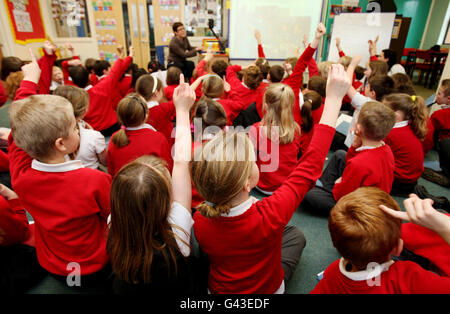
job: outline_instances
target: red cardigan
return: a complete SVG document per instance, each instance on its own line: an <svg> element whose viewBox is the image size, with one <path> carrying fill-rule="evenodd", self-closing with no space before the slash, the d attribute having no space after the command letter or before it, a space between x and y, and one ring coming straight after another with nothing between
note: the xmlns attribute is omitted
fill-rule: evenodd
<svg viewBox="0 0 450 314"><path fill-rule="evenodd" d="M118 91L118 85L119 79L124 73L132 61L132 57L127 57L124 59L118 59L114 64L108 76L102 79L94 86L88 90L90 101L89 107L84 120L93 127L96 131L102 131L117 123L117 119L115 109L118 103L117 94L112 91Z"/></svg>
<svg viewBox="0 0 450 314"><path fill-rule="evenodd" d="M281 285L284 274L281 265L281 245L284 228L303 199L305 194L313 187L316 181L321 175L325 159L335 132L333 128L321 124L317 129L309 149L302 158L295 169L284 183L273 195L255 203L244 213L235 217L220 217L209 219L196 212L194 216L194 232L202 250L208 255L210 263L209 282L209 290L213 293L222 293L267 294L274 293Z"/></svg>
<svg viewBox="0 0 450 314"><path fill-rule="evenodd" d="M173 100L173 96L175 88L179 86L180 85L169 85L164 88L164 93L165 91L166 98L168 101L172 101Z"/></svg>
<svg viewBox="0 0 450 314"><path fill-rule="evenodd" d="M250 134L249 135L257 152L257 159L256 163L260 172L258 187L264 191L273 192L283 184L298 164L298 156L300 149L300 134L295 135L293 142L286 144L281 144L268 139L264 129L262 129L258 121L250 130ZM271 170L262 171L265 169L269 169Z"/></svg>
<svg viewBox="0 0 450 314"><path fill-rule="evenodd" d="M443 106L444 109L440 109L432 114L431 119L432 123L440 141L442 140L450 137L450 106L446 105L448 106Z"/></svg>
<svg viewBox="0 0 450 314"><path fill-rule="evenodd" d="M173 121L175 116L175 107L173 102L168 102L166 103L161 103L157 106L155 106L149 109L149 116L147 122L149 124L164 135L169 144L171 148L175 141L174 136L172 139L172 134L174 127Z"/></svg>
<svg viewBox="0 0 450 314"><path fill-rule="evenodd" d="M226 79L230 85L232 90L238 94L242 101L245 109L252 103L257 103L261 96L261 94L263 95L265 91L265 86L261 84L255 91L247 87L237 78L236 73L242 70L241 66L237 65L232 66L228 66L227 70Z"/></svg>
<svg viewBox="0 0 450 314"><path fill-rule="evenodd" d="M450 292L450 278L446 277L441 277L431 272L425 270L415 263L408 261L398 261L391 265L388 271L383 272L379 278L379 285L376 285L376 280L370 280L371 286L366 280L358 281L353 280L345 276L339 269L340 259L334 262L325 270L323 278L311 292L311 294L444 294Z"/></svg>
<svg viewBox="0 0 450 314"><path fill-rule="evenodd" d="M389 145L384 145L380 147L372 149L368 149L358 152L357 153L352 145L347 152L346 161L346 165L343 173L341 182L335 184L332 192L335 200L339 202L339 199L361 187L369 187L367 186L377 187L383 190L387 193L390 193L394 177L393 178L394 168L394 157Z"/></svg>
<svg viewBox="0 0 450 314"><path fill-rule="evenodd" d="M393 128L385 140L385 143L390 146L394 155L395 161L394 178L396 182L407 183L415 183L421 176L424 170L424 154L422 144L418 138L415 135L409 126Z"/></svg>
<svg viewBox="0 0 450 314"><path fill-rule="evenodd" d="M168 170L171 172L173 167L173 162L169 145L163 134L150 129L142 129L133 131L126 130L126 133L130 142L126 146L119 148L110 140L108 147L108 154L107 158L108 162L108 172L113 178L121 168L125 165L144 155L154 155L166 161Z"/></svg>

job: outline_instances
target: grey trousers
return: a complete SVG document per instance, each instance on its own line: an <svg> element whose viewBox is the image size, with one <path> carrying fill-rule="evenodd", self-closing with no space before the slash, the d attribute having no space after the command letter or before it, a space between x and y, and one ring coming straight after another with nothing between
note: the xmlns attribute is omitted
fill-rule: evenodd
<svg viewBox="0 0 450 314"><path fill-rule="evenodd" d="M302 231L298 227L292 226L286 226L283 233L281 255L282 260L281 261L282 267L284 271L284 280L286 285L290 281L293 275L300 260L303 250L306 245L306 239Z"/></svg>

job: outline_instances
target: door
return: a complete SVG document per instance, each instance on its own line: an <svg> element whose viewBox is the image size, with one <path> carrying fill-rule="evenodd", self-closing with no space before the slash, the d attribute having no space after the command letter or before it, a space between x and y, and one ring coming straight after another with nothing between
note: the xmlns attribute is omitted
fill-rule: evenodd
<svg viewBox="0 0 450 314"><path fill-rule="evenodd" d="M138 66L146 69L147 65L150 60L150 46L149 23L149 19L147 7L147 0L128 0L127 2L129 25L129 33L131 44L135 49L135 54L134 61Z"/></svg>

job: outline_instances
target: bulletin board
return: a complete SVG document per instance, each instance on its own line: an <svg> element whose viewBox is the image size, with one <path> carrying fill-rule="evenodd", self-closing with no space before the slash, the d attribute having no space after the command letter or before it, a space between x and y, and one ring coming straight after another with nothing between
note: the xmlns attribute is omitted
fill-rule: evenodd
<svg viewBox="0 0 450 314"><path fill-rule="evenodd" d="M184 18L185 0L153 0L152 4L153 6L155 20L154 21L155 46L168 46L171 40L174 35L172 28L173 23L178 22L182 22L184 25Z"/></svg>
<svg viewBox="0 0 450 314"><path fill-rule="evenodd" d="M109 61L109 62L114 63L119 57L117 53L117 46L122 44L127 50L124 28L122 4L121 0L110 0L108 1L92 0L92 5L94 10L93 14L94 16L100 59Z"/></svg>
<svg viewBox="0 0 450 314"><path fill-rule="evenodd" d="M43 21L40 7L39 0L4 0L13 36L16 43L25 45L26 44L36 42L42 42L46 40L46 35Z"/></svg>

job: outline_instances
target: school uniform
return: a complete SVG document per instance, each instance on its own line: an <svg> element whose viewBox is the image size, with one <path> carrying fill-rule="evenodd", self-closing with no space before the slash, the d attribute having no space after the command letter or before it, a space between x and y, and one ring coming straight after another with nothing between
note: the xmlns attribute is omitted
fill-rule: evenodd
<svg viewBox="0 0 450 314"><path fill-rule="evenodd" d="M433 149L434 145L434 127L432 121L430 117L428 117L427 120L427 133L426 137L422 143L423 150L424 152L424 156L427 155L428 152Z"/></svg>
<svg viewBox="0 0 450 314"><path fill-rule="evenodd" d="M5 89L2 82L0 80L0 106L3 106L6 102L8 99L8 97L7 97Z"/></svg>
<svg viewBox="0 0 450 314"><path fill-rule="evenodd" d="M257 89L253 90L247 86L237 78L236 73L242 70L242 66L236 65L230 66L229 65L227 69L226 80L230 85L232 90L236 92L242 100L243 104L244 102L245 109L249 107L252 103L257 103L258 98L259 98L262 92L263 95L265 91L263 86L260 85Z"/></svg>
<svg viewBox="0 0 450 314"><path fill-rule="evenodd" d="M450 105L441 105L442 109L439 110L433 113L432 117L431 115L431 120L438 138L440 142L441 141L450 137Z"/></svg>
<svg viewBox="0 0 450 314"><path fill-rule="evenodd" d="M344 260L340 259L331 264L324 272L323 278L311 292L311 294L441 294L450 292L450 278L446 277L441 277L431 272L425 270L415 263L407 261L400 261L396 262L390 261L380 265L373 269L356 272L351 272L346 270Z"/></svg>
<svg viewBox="0 0 450 314"><path fill-rule="evenodd" d="M114 111L117 106L120 96L113 92L114 91L120 94L118 91L118 83L119 79L123 74L131 63L133 58L127 57L124 59L118 59L107 76L99 81L95 86L89 86L86 88L89 95L90 104L87 112L84 118L85 121L98 131L103 131L113 126L117 123L117 117L115 111Z"/></svg>
<svg viewBox="0 0 450 314"><path fill-rule="evenodd" d="M300 133L296 133L293 142L286 144L281 144L277 141L269 140L266 133L266 128L260 125L260 123L256 123L250 130L250 134L249 135L257 151L257 159L256 163L260 172L259 181L257 185L258 190L266 194L271 194L283 184L298 164L298 156L300 149Z"/></svg>
<svg viewBox="0 0 450 314"><path fill-rule="evenodd" d="M232 126L234 121L241 111L245 109L245 105L241 98L240 97L235 91L231 90L225 97L226 98L219 98L213 99L216 101L220 103L223 107L226 113L227 119L227 124L228 126Z"/></svg>
<svg viewBox="0 0 450 314"><path fill-rule="evenodd" d="M129 127L125 130L130 144L120 148L115 145L112 140L109 142L108 149L108 172L113 178L122 167L140 157L147 155L154 155L164 160L167 164L167 167L171 173L173 162L168 142L162 134L158 132L151 126L147 124L136 127Z"/></svg>
<svg viewBox="0 0 450 314"><path fill-rule="evenodd" d="M148 101L147 103L149 110L149 116L146 123L153 127L159 132L160 132L166 137L167 141L171 147L174 143L175 139L172 134L174 127L175 107L173 102L161 103L154 101Z"/></svg>
<svg viewBox="0 0 450 314"><path fill-rule="evenodd" d="M130 74L125 74L121 81L120 81L118 85L121 98L127 96L128 92L131 87L132 81L132 75Z"/></svg>
<svg viewBox="0 0 450 314"><path fill-rule="evenodd" d="M442 276L450 277L450 247L444 239L435 232L429 229L413 223L406 223L402 224L401 237L403 241L404 248L414 253L415 254L427 259L432 265L435 272Z"/></svg>
<svg viewBox="0 0 450 314"><path fill-rule="evenodd" d="M0 242L0 247L1 247L27 242L32 236L31 229L27 218L26 213L18 198L15 199L7 200L2 196L0 196L0 228L3 232L2 233L2 238Z"/></svg>
<svg viewBox="0 0 450 314"><path fill-rule="evenodd" d="M311 141L314 131L314 127L319 124L321 118L323 113L324 107L324 101L321 106L317 109L316 110L312 110L311 114L313 122L313 127L307 132L302 128L300 144L300 149L303 154L307 149Z"/></svg>
<svg viewBox="0 0 450 314"><path fill-rule="evenodd" d="M96 74L95 73L91 73L89 76L89 84L93 86L95 86L98 82L98 78Z"/></svg>
<svg viewBox="0 0 450 314"><path fill-rule="evenodd" d="M66 60L61 63L63 75L63 79L64 85L68 85L78 87L76 84L74 84L69 74L68 67L69 69L69 61L76 59L80 60L79 56L75 56L70 60Z"/></svg>
<svg viewBox="0 0 450 314"><path fill-rule="evenodd" d="M96 273L105 267L109 260L106 250L106 244L107 218L110 213L109 194L111 182L111 176L98 170L83 168L81 161L73 161L57 164L45 164L31 158L15 144L11 135L9 141L9 151L11 175L14 188L20 199L22 204L35 220L35 239L37 255L40 265L50 273L61 276L66 276L74 270L67 265L74 262L79 263L81 276Z"/></svg>
<svg viewBox="0 0 450 314"><path fill-rule="evenodd" d="M179 84L172 84L174 85L169 85L164 88L164 92L168 101L172 101L173 99L173 95L176 88L177 86L178 88Z"/></svg>
<svg viewBox="0 0 450 314"><path fill-rule="evenodd" d="M396 184L415 185L422 174L424 170L424 156L422 144L413 132L407 120L402 122L396 123L391 131L385 140L385 143L390 146L394 155L395 162L394 175L394 180Z"/></svg>
<svg viewBox="0 0 450 314"><path fill-rule="evenodd" d="M194 215L194 232L201 248L209 256L210 268L208 285L210 293L222 293L229 294L242 293L247 294L284 293L284 269L281 264L283 235L286 226L305 194L312 186L321 173L324 161L330 146L335 130L325 125L319 125L309 148L298 165L281 187L276 190L273 195L260 201L251 198L236 207L231 209L229 214L212 219L205 218L198 211ZM300 256L296 256L297 262Z"/></svg>
<svg viewBox="0 0 450 314"><path fill-rule="evenodd" d="M370 186L377 187L390 194L393 180L394 159L390 146L384 145L378 148L370 147L360 147L356 149L352 146L347 153L343 150L339 150L332 155L327 166L320 179L321 185L317 185L306 194L303 204L318 213L328 215L331 210L339 199L361 187ZM342 178L340 183L334 183L340 178Z"/></svg>
<svg viewBox="0 0 450 314"><path fill-rule="evenodd" d="M44 50L44 56L40 58L37 62L41 70L41 73L40 78L38 84L38 88L39 94L50 94L50 88L52 81L53 72L53 68L54 62L55 62L57 57L54 53L50 55Z"/></svg>

